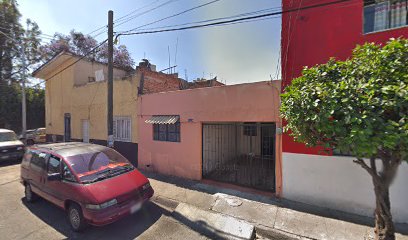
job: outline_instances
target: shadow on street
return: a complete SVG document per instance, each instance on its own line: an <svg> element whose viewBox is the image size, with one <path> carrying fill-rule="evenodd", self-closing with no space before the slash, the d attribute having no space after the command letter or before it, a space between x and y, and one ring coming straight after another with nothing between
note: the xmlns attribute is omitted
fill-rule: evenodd
<svg viewBox="0 0 408 240"><path fill-rule="evenodd" d="M21 200L26 207L36 216L44 222L62 234L68 239L134 239L145 231L159 219L168 210L166 210L152 202L147 202L140 211L132 215L127 216L112 224L101 227L97 227L91 226L81 233L77 233L71 230L64 210L57 207L43 199L39 199L36 203L27 203L23 197Z"/></svg>

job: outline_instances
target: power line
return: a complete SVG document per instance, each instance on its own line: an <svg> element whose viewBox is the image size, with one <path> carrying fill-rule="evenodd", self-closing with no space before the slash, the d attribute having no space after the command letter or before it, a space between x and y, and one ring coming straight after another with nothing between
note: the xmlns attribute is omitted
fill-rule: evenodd
<svg viewBox="0 0 408 240"><path fill-rule="evenodd" d="M108 41L108 39L105 40L100 43L100 44L93 48L85 54L72 63L67 66L61 70L46 79L45 79L41 82L34 85L31 87L34 87L43 83L47 81L57 75L69 68L78 62L86 57L93 52L98 48L104 44L104 43ZM64 64L63 62L62 64L58 66L58 67ZM70 59L73 58L72 56Z"/></svg>
<svg viewBox="0 0 408 240"><path fill-rule="evenodd" d="M114 21L117 25L115 26L119 26L128 22L136 18L144 15L157 9L175 1L178 1L176 0L170 0L163 3L153 8L147 10L136 15L133 15L134 13L147 7L151 6L160 1L161 0L157 0L152 3L150 3L137 9L126 15L119 18ZM99 31L100 32L93 36L94 38L106 32L105 28L107 28L107 25L105 25L93 31L88 34L89 35L95 32L97 32ZM104 30L100 31L99 30L103 29Z"/></svg>
<svg viewBox="0 0 408 240"><path fill-rule="evenodd" d="M339 1L334 1L332 2L313 5L300 8L292 9L276 12L252 16L229 20L205 24L191 26L178 28L172 28L160 30L152 31L151 31L129 32L133 30L125 31L119 34L115 37L119 37L121 35L134 35L147 34L165 32L177 31L197 28L213 26L221 25L249 20L263 18L297 11L304 10L321 7L332 5L345 2L352 1L350 0L337 0Z"/></svg>
<svg viewBox="0 0 408 240"><path fill-rule="evenodd" d="M167 1L155 7L145 11L139 14L128 18L123 20L121 23L117 24L116 23L116 27L122 25L127 22L129 22L129 21L146 14L147 13L148 13L157 9L173 2L178 1L176 0L171 0Z"/></svg>
<svg viewBox="0 0 408 240"><path fill-rule="evenodd" d="M105 40L100 43L100 44L93 48L89 51L74 62L61 70L56 73L50 77L44 80L46 81L52 78L60 73L64 71L75 64L81 60L86 57L93 52L98 48L104 44L104 43L108 41L108 39Z"/></svg>
<svg viewBox="0 0 408 240"><path fill-rule="evenodd" d="M272 8L261 10L245 13L240 14L227 17L224 17L211 19L199 21L186 23L171 25L163 26L151 28L147 28L141 29L141 31L161 29L164 28L172 27L183 26L187 25L203 23L216 21L217 20L222 20L234 18L244 16L253 15L257 13L261 13L270 11L273 9L280 9L280 7L275 7L277 8Z"/></svg>
<svg viewBox="0 0 408 240"><path fill-rule="evenodd" d="M208 5L213 4L221 0L214 0L209 2L187 9L178 13L168 16L152 22L139 26L130 30L124 32L130 32L143 27L150 25L166 20L183 14L194 10Z"/></svg>
<svg viewBox="0 0 408 240"><path fill-rule="evenodd" d="M161 0L157 0L153 2L152 2L137 9L123 16L118 18L119 19L114 20L114 22L116 22L120 21L125 18L133 14L142 9L155 4L156 3L160 1Z"/></svg>
<svg viewBox="0 0 408 240"><path fill-rule="evenodd" d="M161 0L157 0L153 2L136 9L129 13L123 16L118 18L119 19L114 20L114 24L115 23L126 21L126 19L123 19L129 16L131 17L135 17L130 15L132 15L140 10L144 9L145 8L155 4L156 3L160 1ZM107 25L105 25L87 34L89 35L102 29L108 28L107 27ZM99 35L102 33L97 34ZM105 32L105 31L106 30L102 31ZM172 1L167 1L170 2Z"/></svg>
<svg viewBox="0 0 408 240"><path fill-rule="evenodd" d="M38 36L43 36L38 38L42 38L45 39L50 40L54 39L54 37L50 35L42 33L38 34ZM13 28L9 28L1 27L0 28L1 29L5 31L9 31L14 29Z"/></svg>

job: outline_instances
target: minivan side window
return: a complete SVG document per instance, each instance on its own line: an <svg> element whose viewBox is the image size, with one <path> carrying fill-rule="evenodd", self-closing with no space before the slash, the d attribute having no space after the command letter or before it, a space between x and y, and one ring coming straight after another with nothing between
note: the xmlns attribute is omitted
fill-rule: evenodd
<svg viewBox="0 0 408 240"><path fill-rule="evenodd" d="M63 180L70 182L76 182L76 180L74 176L71 172L67 165L64 162L63 165L63 177L62 175Z"/></svg>
<svg viewBox="0 0 408 240"><path fill-rule="evenodd" d="M49 174L60 173L61 171L61 163L60 158L56 157L51 155L48 162L48 172Z"/></svg>
<svg viewBox="0 0 408 240"><path fill-rule="evenodd" d="M31 151L32 156L31 159L31 164L41 169L45 169L46 164L46 160L47 154L42 152L36 151Z"/></svg>

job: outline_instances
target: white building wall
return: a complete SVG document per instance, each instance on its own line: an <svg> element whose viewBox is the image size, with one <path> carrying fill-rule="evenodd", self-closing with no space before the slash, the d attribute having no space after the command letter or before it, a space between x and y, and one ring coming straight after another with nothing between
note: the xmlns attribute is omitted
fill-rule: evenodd
<svg viewBox="0 0 408 240"><path fill-rule="evenodd" d="M351 161L355 158L350 157L313 155L289 153L283 152L283 197L291 200L309 204L372 217L374 213L375 199L371 178L367 172L358 165ZM408 164L404 161L400 167L397 177L390 190L391 206L393 217L395 222L408 223Z"/></svg>

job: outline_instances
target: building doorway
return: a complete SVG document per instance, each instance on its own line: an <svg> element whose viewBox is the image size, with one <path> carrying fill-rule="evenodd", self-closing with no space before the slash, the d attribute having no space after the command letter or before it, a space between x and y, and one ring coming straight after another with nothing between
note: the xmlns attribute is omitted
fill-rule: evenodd
<svg viewBox="0 0 408 240"><path fill-rule="evenodd" d="M203 178L240 185L253 188L275 192L275 131L276 127L275 123L223 123L221 124L203 124L203 138L202 155L203 166L202 170Z"/></svg>
<svg viewBox="0 0 408 240"><path fill-rule="evenodd" d="M64 116L64 142L68 142L71 141L71 117L70 113L65 113Z"/></svg>

